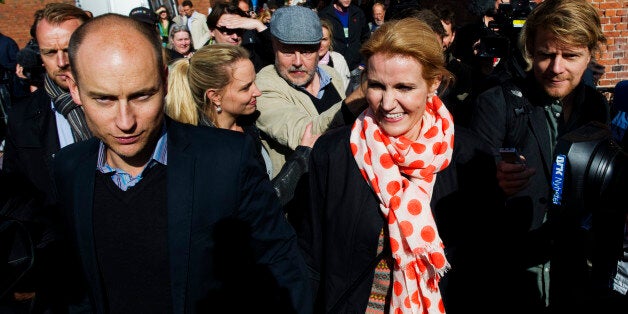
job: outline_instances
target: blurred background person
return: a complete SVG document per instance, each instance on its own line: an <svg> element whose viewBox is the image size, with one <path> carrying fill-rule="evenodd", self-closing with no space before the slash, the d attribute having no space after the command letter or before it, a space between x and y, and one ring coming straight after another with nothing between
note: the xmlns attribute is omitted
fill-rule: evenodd
<svg viewBox="0 0 628 314"><path fill-rule="evenodd" d="M223 44L239 45L243 47L247 50L257 72L267 65L272 64L274 59L270 32L267 26L257 19L251 18L234 3L220 3L215 5L207 20L207 25L211 33L211 37L210 44Z"/></svg>
<svg viewBox="0 0 628 314"><path fill-rule="evenodd" d="M173 17L172 21L176 24L185 25L187 25L187 17L184 12L183 10L183 6L182 5L178 5L177 8L177 15Z"/></svg>
<svg viewBox="0 0 628 314"><path fill-rule="evenodd" d="M16 76L24 82L24 86L28 87L28 92L30 93L34 92L38 89L43 87L44 81L45 69L39 51L39 47L35 40L30 40L25 47L20 50L17 54Z"/></svg>
<svg viewBox="0 0 628 314"><path fill-rule="evenodd" d="M363 62L359 51L361 46L370 35L368 24L363 10L349 0L335 0L319 12L319 17L329 20L333 26L332 41L333 39L335 51L339 52L345 59L351 72L351 82L347 94L359 85L360 77L363 67Z"/></svg>
<svg viewBox="0 0 628 314"><path fill-rule="evenodd" d="M146 7L134 7L130 12L128 16L136 20L141 22L155 32L156 36L160 36L159 32L160 33L158 25L159 19L158 15L150 9Z"/></svg>
<svg viewBox="0 0 628 314"><path fill-rule="evenodd" d="M468 126L473 106L472 101L472 69L469 65L462 62L453 55L454 46L457 26L455 12L452 7L446 4L436 4L431 10L437 15L444 29L444 35L442 39L447 69L452 73L455 78L448 87L439 89L439 96L447 106L454 117L456 125L463 125Z"/></svg>
<svg viewBox="0 0 628 314"><path fill-rule="evenodd" d="M320 47L318 51L319 57L319 64L330 66L336 70L342 79L343 81L344 90L346 91L349 85L350 77L350 72L345 59L340 53L333 51L333 42L331 38L333 31L333 25L329 20L321 19L322 32L323 36L321 39Z"/></svg>
<svg viewBox="0 0 628 314"><path fill-rule="evenodd" d="M369 22L369 29L371 33L373 32L380 26L384 23L386 10L384 4L380 2L375 2L372 7L372 22Z"/></svg>
<svg viewBox="0 0 628 314"><path fill-rule="evenodd" d="M207 17L203 14L195 10L192 1L186 0L181 3L183 12L187 18L186 24L192 36L192 40L194 49L198 49L208 43L210 38L210 34L209 30L207 26Z"/></svg>
<svg viewBox="0 0 628 314"><path fill-rule="evenodd" d="M261 11L257 17L258 20L261 21L264 25L268 27L270 24L271 16L272 18L272 13L269 9L265 8L261 10Z"/></svg>
<svg viewBox="0 0 628 314"><path fill-rule="evenodd" d="M6 124L7 113L11 107L14 83L15 79L16 56L19 48L15 40L7 36L0 33L0 117L3 121L1 122L3 130Z"/></svg>
<svg viewBox="0 0 628 314"><path fill-rule="evenodd" d="M165 6L160 6L155 12L158 17L158 21L157 25L158 27L159 33L162 39L162 44L165 48L169 42L169 36L171 27L175 24L172 20L170 14L168 10Z"/></svg>
<svg viewBox="0 0 628 314"><path fill-rule="evenodd" d="M186 25L174 24L171 29L169 38L170 40L169 44L169 48L167 48L168 58L168 62L169 64L181 58L189 58L193 55L195 51L192 40L190 32Z"/></svg>

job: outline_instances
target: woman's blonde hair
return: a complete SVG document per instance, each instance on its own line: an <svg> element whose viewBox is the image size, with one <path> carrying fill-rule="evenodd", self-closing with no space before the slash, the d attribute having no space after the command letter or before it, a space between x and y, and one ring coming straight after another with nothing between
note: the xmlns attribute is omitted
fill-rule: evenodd
<svg viewBox="0 0 628 314"><path fill-rule="evenodd" d="M199 114L205 114L213 124L217 125L215 114L211 109L212 101L207 96L207 90L212 89L220 91L231 82L234 69L233 67L236 62L244 59L248 60L249 54L247 50L239 46L223 44L207 45L196 51L190 59L180 59L171 64L168 80L168 91L165 101L165 110L167 115L176 121L189 124L198 125L199 121Z"/></svg>
<svg viewBox="0 0 628 314"><path fill-rule="evenodd" d="M333 51L333 41L334 43L333 36L333 25L329 20L322 18L324 19L320 19L320 21L322 28L326 28L328 30L330 38L329 39L330 43L328 51Z"/></svg>
<svg viewBox="0 0 628 314"><path fill-rule="evenodd" d="M367 42L361 47L361 52L366 61L375 54L383 54L389 56L399 55L413 58L419 62L422 66L423 71L422 76L430 85L439 80L446 84L451 80L452 76L450 72L445 68L445 60L442 48L442 44L438 41L436 33L424 22L416 18L411 17L398 20L393 20L382 24L371 36Z"/></svg>
<svg viewBox="0 0 628 314"><path fill-rule="evenodd" d="M269 20L272 16L272 12L268 9L265 9L261 11L257 17L257 18L260 22L264 23L264 19L268 18Z"/></svg>

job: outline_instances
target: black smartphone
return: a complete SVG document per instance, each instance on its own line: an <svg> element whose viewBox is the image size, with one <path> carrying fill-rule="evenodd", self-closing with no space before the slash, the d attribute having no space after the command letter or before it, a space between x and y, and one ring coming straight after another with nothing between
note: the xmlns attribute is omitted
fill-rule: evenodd
<svg viewBox="0 0 628 314"><path fill-rule="evenodd" d="M500 148L499 150L502 160L509 163L515 163L519 164L520 163L524 163L524 162L516 148Z"/></svg>

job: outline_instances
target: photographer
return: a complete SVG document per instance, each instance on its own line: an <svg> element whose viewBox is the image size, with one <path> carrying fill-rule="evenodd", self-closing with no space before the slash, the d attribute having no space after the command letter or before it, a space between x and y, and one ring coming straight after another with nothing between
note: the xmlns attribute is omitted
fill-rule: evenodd
<svg viewBox="0 0 628 314"><path fill-rule="evenodd" d="M534 307L521 310L526 313L539 313L551 301L553 309L559 309L569 302L574 304L585 299L586 278L568 272L554 264L556 247L551 246L549 228L546 224L551 196L551 169L555 146L559 137L591 121L609 124L609 107L604 97L593 88L584 84L582 78L589 62L606 38L602 32L599 15L595 7L585 0L546 0L535 8L527 18L520 37L524 57L529 65L524 79L513 78L478 95L470 126L492 145L496 156L501 147L516 148L521 157L512 164L497 157L497 178L504 193L508 198L506 205L510 211L519 211L521 221L505 222L520 227L513 230L514 267L521 267L523 282L509 282L518 287L521 298L529 298L520 305ZM571 261L574 265L581 266L583 261L574 257ZM560 256L558 260L562 266L569 257ZM548 263L552 257L552 271ZM550 290L550 274L553 282Z"/></svg>
<svg viewBox="0 0 628 314"><path fill-rule="evenodd" d="M16 74L25 88L23 97L27 96L31 93L44 86L44 81L45 69L39 51L39 46L35 40L31 39L24 48L17 52L17 57Z"/></svg>

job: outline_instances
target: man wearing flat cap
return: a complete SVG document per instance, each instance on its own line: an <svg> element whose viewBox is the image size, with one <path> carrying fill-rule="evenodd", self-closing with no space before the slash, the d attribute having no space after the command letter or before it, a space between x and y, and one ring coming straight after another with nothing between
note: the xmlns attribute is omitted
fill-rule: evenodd
<svg viewBox="0 0 628 314"><path fill-rule="evenodd" d="M259 128L264 134L264 144L267 148L272 162L273 177L277 175L288 157L300 143L307 125L312 122L312 134L321 134L330 128L340 126L353 121L362 108L363 95L360 90L356 90L345 99L344 87L341 77L333 68L319 64L318 50L322 36L322 29L319 18L311 9L300 6L288 6L277 9L269 23L276 63L260 70L255 83L263 94L257 98L257 104L260 115L256 123Z"/></svg>

